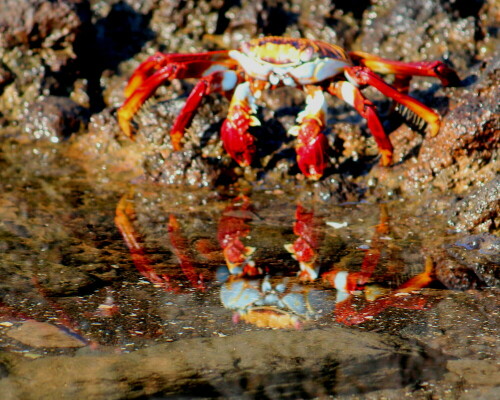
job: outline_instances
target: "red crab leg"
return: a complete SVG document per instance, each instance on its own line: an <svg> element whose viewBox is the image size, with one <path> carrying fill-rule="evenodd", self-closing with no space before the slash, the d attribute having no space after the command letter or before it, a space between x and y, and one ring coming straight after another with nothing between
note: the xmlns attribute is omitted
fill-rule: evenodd
<svg viewBox="0 0 500 400"><path fill-rule="evenodd" d="M144 102L149 98L160 85L169 80L175 79L194 78L198 78L211 73L217 70L227 70L235 67L237 62L227 57L228 51L217 51L213 52L192 54L167 54L157 53L142 63L135 71L132 75L125 91L126 100L118 111L118 119L120 127L127 136L132 137L132 133L130 125L131 119Z"/></svg>
<svg viewBox="0 0 500 400"><path fill-rule="evenodd" d="M337 304L335 310L337 323L338 322L348 325L354 325L363 323L371 319L382 312L389 307L394 307L398 308L420 310L425 309L428 300L423 296L413 295L409 295L401 297L396 293L381 297L370 303L360 310L356 309L353 303L353 298L351 297Z"/></svg>
<svg viewBox="0 0 500 400"><path fill-rule="evenodd" d="M424 272L412 278L388 295L382 296L371 302L360 310L357 310L354 305L354 300L352 296L338 303L335 310L337 321L347 325L353 325L363 323L384 311L387 307L392 307L408 309L422 310L426 308L428 302L425 296L412 294L411 292L421 289L429 285L432 281L433 265L431 260L427 258Z"/></svg>
<svg viewBox="0 0 500 400"><path fill-rule="evenodd" d="M239 165L243 167L251 165L256 148L254 138L248 131L251 126L259 126L260 122L254 115L256 112L255 99L251 91L249 82L243 82L238 85L235 90L230 104L227 117L222 126L221 131L221 137L226 151Z"/></svg>
<svg viewBox="0 0 500 400"><path fill-rule="evenodd" d="M238 81L237 74L233 71L216 71L200 79L195 86L188 97L184 106L175 121L170 134L171 136L173 146L176 151L181 149L180 141L184 134L186 128L191 122L195 113L204 97L205 96L211 93L218 92L227 92L234 89Z"/></svg>
<svg viewBox="0 0 500 400"><path fill-rule="evenodd" d="M388 84L379 76L366 67L354 66L345 69L345 76L353 83L360 86L367 85L373 86L386 96L405 106L429 124L431 136L435 136L438 132L440 127L440 116L432 110L415 99L400 92Z"/></svg>
<svg viewBox="0 0 500 400"><path fill-rule="evenodd" d="M364 52L350 52L349 55L355 63L364 66L377 73L388 74L396 74L401 80L403 77L420 76L436 77L441 80L443 86L456 86L460 84L460 80L455 71L442 62L438 61L408 62L393 61Z"/></svg>
<svg viewBox="0 0 500 400"><path fill-rule="evenodd" d="M357 291L362 290L369 281L379 263L384 243L384 240L380 237L389 233L389 219L387 207L381 203L381 212L379 225L377 224L376 229L371 241L371 247L365 252L359 272L351 272L335 269L322 274L323 281L328 283L339 291L351 294Z"/></svg>
<svg viewBox="0 0 500 400"><path fill-rule="evenodd" d="M328 89L329 93L335 95L355 108L361 116L365 118L367 121L368 128L374 137L381 154L381 161L382 165L387 166L392 163L393 151L393 147L388 136L381 123L375 107L372 102L365 98L360 89L351 83L346 81L340 81L331 84Z"/></svg>
<svg viewBox="0 0 500 400"><path fill-rule="evenodd" d="M326 104L322 89L314 86L307 86L303 88L307 94L306 101L306 106L304 110L300 112L297 119L298 125L293 126L288 133L297 137L296 146L297 160L299 168L306 177L313 180L317 180L321 178L328 163L327 151L328 149L328 142L323 132L325 126Z"/></svg>

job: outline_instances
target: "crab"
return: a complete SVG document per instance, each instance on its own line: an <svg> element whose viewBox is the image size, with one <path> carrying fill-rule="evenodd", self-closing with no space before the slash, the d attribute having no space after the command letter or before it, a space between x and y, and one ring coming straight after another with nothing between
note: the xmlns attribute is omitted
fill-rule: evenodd
<svg viewBox="0 0 500 400"><path fill-rule="evenodd" d="M126 100L117 113L119 125L126 136L133 138L131 120L141 106L162 83L174 79L199 78L174 124L170 133L173 150L181 150L183 136L203 98L210 93L222 93L231 98L227 117L221 127L221 137L225 150L242 168L252 164L256 150L256 140L250 132L251 127L260 125L256 112L256 101L264 91L286 86L303 90L306 95L304 110L298 114L295 125L287 132L297 138L295 145L298 166L306 177L317 181L322 177L328 164L328 144L325 134L327 104L323 93L327 92L338 97L355 108L364 117L381 153L381 164L388 167L393 161L393 146L382 125L374 104L360 92L365 86L372 86L399 104L402 115L409 125L423 132L428 125L431 136L438 134L440 126L440 116L434 111L408 95L411 76L425 76L439 78L444 86L458 85L460 81L455 71L441 61L407 62L392 61L360 51L348 52L336 45L315 40L280 37L263 37L244 42L238 50L227 50L188 54L155 54L139 65L132 75L125 90ZM393 85L387 84L379 74L395 74Z"/></svg>

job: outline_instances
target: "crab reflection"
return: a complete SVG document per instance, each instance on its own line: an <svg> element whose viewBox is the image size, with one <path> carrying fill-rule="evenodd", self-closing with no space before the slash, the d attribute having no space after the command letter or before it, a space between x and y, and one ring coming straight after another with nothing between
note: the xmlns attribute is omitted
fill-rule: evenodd
<svg viewBox="0 0 500 400"><path fill-rule="evenodd" d="M280 276L273 273L272 269L255 259L255 248L244 244L251 239L252 227L251 223L255 215L250 198L246 196L237 196L226 208L219 219L216 236L225 264L214 272L210 268L198 269L191 255L191 248L183 234L181 225L175 216L169 215L168 229L170 242L184 276L193 288L202 291L207 290L209 281L218 281L220 285L220 299L223 306L233 311L233 322L243 321L259 327L280 328L298 328L307 322L332 313L337 321L348 326L366 322L390 307L420 310L429 307L428 299L417 292L432 283L432 262L427 262L422 273L416 275L404 283L389 289L374 280L374 273L378 266L381 254L387 242L386 237L390 231L388 214L385 206L381 206L380 221L376 227L370 246L365 252L359 271L352 272L335 265L325 268L317 257L323 241L325 222L300 203L296 207L293 229L295 240L291 243L283 243L284 248L298 264L296 276ZM128 196L124 196L118 204L115 221L130 251L133 261L139 272L151 282L165 290L179 292L182 286L175 286L172 277L158 272L142 247L133 225L134 213L133 204ZM393 280L401 271L392 270L385 278Z"/></svg>

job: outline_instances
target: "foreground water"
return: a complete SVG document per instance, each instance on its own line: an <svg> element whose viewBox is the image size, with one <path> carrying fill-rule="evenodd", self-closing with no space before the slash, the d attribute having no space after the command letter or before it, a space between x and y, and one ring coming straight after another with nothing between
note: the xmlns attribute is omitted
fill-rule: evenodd
<svg viewBox="0 0 500 400"><path fill-rule="evenodd" d="M2 160L0 212L0 391L5 399L80 398L280 398L343 397L400 398L404 395L419 398L498 398L499 371L498 366L498 244L488 237L455 238L440 214L420 209L418 204L395 198L385 203L343 203L326 198L305 183L293 193L256 187L242 192L183 189L123 181L93 182L78 168L59 156L55 147L43 150L23 145Z"/></svg>

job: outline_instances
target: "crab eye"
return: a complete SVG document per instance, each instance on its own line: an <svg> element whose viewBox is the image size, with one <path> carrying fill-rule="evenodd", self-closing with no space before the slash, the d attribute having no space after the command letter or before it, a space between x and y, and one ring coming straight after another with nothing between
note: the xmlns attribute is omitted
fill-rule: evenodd
<svg viewBox="0 0 500 400"><path fill-rule="evenodd" d="M314 53L314 49L311 47L307 47L301 52L300 56L300 60L304 62L307 62L311 60Z"/></svg>

